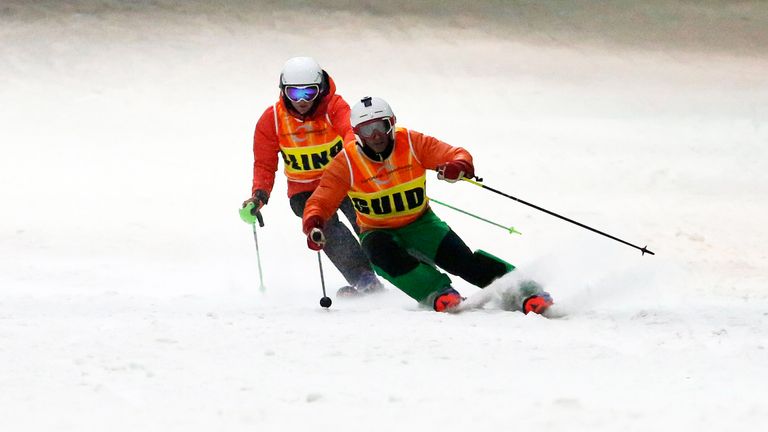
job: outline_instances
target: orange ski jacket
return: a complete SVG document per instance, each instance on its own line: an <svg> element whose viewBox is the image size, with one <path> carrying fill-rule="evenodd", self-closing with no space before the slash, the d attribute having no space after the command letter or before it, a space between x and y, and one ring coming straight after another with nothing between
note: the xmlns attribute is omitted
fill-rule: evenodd
<svg viewBox="0 0 768 432"><path fill-rule="evenodd" d="M433 137L403 128L396 128L395 143L391 155L384 161L375 161L367 157L355 142L347 142L343 150L327 167L316 190L307 201L303 217L304 221L313 216L319 216L325 222L334 214L345 196L349 196L354 206L361 231L400 228L417 220L428 209L428 199L426 193L426 170L434 170L440 165L450 161L463 160L472 163L472 156L463 148L451 146Z"/></svg>
<svg viewBox="0 0 768 432"><path fill-rule="evenodd" d="M354 134L350 125L350 108L341 96L335 94L336 88L334 81L328 76L328 91L311 116L303 118L285 105L282 97L273 105L266 109L256 124L253 141L254 164L253 171L252 194L261 189L271 194L278 165L278 155L282 156L285 174L288 182L288 197L300 192L312 191L316 188L323 171L337 153L342 150L344 141L354 140Z"/></svg>

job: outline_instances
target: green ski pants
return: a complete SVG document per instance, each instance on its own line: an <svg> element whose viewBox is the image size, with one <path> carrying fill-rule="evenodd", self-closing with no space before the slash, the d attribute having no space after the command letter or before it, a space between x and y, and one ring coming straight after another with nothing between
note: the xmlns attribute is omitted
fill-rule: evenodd
<svg viewBox="0 0 768 432"><path fill-rule="evenodd" d="M361 245L371 261L376 272L405 293L419 302L428 303L433 300L436 294L450 287L451 279L435 267L438 266L450 273L458 276L478 287L485 287L497 278L513 270L514 266L490 254L480 250L472 252L455 232L429 208L423 216L407 226L395 229L378 229L363 232L360 236Z"/></svg>

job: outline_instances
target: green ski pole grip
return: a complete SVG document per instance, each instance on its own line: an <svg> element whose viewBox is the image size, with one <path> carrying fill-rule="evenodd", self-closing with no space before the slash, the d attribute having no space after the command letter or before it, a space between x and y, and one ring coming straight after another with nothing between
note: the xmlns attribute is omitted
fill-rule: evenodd
<svg viewBox="0 0 768 432"><path fill-rule="evenodd" d="M259 210L255 210L255 205L252 201L245 206L240 209L239 210L240 219L249 224L254 224L258 221L260 227L264 226L263 218Z"/></svg>

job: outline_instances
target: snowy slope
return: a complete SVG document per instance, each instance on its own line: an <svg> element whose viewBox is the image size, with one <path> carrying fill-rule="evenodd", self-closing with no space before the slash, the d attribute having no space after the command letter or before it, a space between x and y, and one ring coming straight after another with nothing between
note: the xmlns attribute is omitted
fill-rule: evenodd
<svg viewBox="0 0 768 432"><path fill-rule="evenodd" d="M768 253L768 202L768 8L764 2L608 2L592 3L464 2L426 3L394 2L389 9L376 2L293 2L53 1L5 1L0 2L0 385L0 430L378 430L539 428L546 430L761 430L768 427ZM429 195L522 231L517 237L439 206L434 208L470 245L503 256L546 285L567 317L551 320L488 308L454 316L423 311L397 290L356 302L336 298L331 310L321 310L316 255L305 248L299 221L290 211L280 175L259 236L267 292L259 294L253 238L235 210L250 191L252 131L257 117L277 97L277 75L284 60L294 55L313 55L330 72L347 100L374 94L389 100L401 124L469 149L486 184L655 251L651 257L465 183L450 185L430 178ZM344 282L326 259L326 279L330 292ZM457 279L454 285L471 298L483 292Z"/></svg>

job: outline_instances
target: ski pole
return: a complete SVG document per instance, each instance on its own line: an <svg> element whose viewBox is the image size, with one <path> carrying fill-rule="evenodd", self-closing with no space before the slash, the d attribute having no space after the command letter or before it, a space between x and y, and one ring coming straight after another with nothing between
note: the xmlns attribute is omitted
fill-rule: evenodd
<svg viewBox="0 0 768 432"><path fill-rule="evenodd" d="M252 224L253 229L253 233L256 250L257 262L259 275L259 279L260 283L259 290L260 292L264 293L266 289L263 280L263 273L260 258L260 254L258 242L256 224ZM264 227L263 226L263 220L261 219L260 212L257 213L259 220L260 226Z"/></svg>
<svg viewBox="0 0 768 432"><path fill-rule="evenodd" d="M332 304L332 300L328 297L326 295L322 263L321 254L319 250L317 253L319 268L321 283L322 290L323 296L320 301L320 305L325 308L329 308Z"/></svg>
<svg viewBox="0 0 768 432"><path fill-rule="evenodd" d="M641 251L641 255L647 253L651 255L655 255L655 253L647 249L647 245L642 248L623 240L583 224L545 209L512 196L490 187L482 184L482 178L476 177L475 180L464 177L463 180L474 185L493 192L511 199L520 203L556 217L574 224L581 227L619 242L637 249Z"/></svg>
<svg viewBox="0 0 768 432"><path fill-rule="evenodd" d="M256 221L258 221L260 227L264 226L263 218L259 210L256 210L254 203L250 203L245 207L241 208L239 212L240 216L243 221L252 225L254 239L256 250L257 262L260 282L259 291L264 293L266 289L263 280L263 273L260 258L260 252L258 243Z"/></svg>
<svg viewBox="0 0 768 432"><path fill-rule="evenodd" d="M452 209L459 212L475 218L490 224L501 228L507 231L511 234L515 233L520 235L522 234L513 227L512 226L508 227L481 217L466 211L442 202L430 197L429 199L430 201Z"/></svg>

